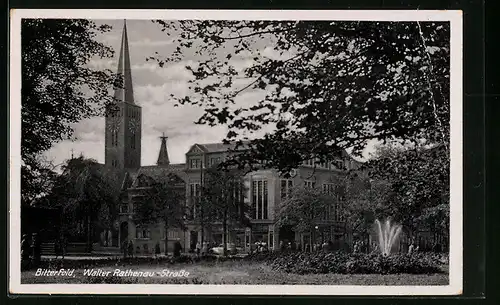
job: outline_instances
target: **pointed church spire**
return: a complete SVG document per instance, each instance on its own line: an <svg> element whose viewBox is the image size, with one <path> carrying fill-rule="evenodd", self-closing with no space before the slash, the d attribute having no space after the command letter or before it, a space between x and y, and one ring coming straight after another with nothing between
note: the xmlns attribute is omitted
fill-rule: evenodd
<svg viewBox="0 0 500 305"><path fill-rule="evenodd" d="M162 166L168 165L170 164L168 154L166 142L166 140L168 137L163 133L164 134L160 137L161 139L161 145L159 154L157 162L157 165Z"/></svg>
<svg viewBox="0 0 500 305"><path fill-rule="evenodd" d="M116 88L114 98L119 102L126 102L134 105L134 96L133 91L131 70L127 31L126 20L124 20L124 23L122 36L118 66L117 74L121 76L123 81L123 85L122 88Z"/></svg>

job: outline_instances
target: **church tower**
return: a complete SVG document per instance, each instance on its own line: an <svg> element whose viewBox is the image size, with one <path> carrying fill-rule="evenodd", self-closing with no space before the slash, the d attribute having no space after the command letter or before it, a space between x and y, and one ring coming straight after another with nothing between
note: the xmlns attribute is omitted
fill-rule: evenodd
<svg viewBox="0 0 500 305"><path fill-rule="evenodd" d="M170 163L168 154L166 141L168 137L164 136L166 135L164 134L160 137L161 139L161 145L157 162L158 167L159 166L168 166Z"/></svg>
<svg viewBox="0 0 500 305"><path fill-rule="evenodd" d="M140 167L141 155L141 135L142 111L141 107L135 104L133 90L129 50L126 21L124 24L117 72L122 84L115 89L114 98L114 104L108 110L106 114L105 153L105 165L120 169L134 169Z"/></svg>

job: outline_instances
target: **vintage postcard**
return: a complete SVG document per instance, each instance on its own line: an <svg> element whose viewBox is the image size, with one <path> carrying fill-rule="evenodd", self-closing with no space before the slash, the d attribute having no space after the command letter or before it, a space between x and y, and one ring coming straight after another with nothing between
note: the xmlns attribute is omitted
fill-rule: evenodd
<svg viewBox="0 0 500 305"><path fill-rule="evenodd" d="M9 291L14 294L353 295L457 295L462 293L462 11L372 11L86 10L12 10L11 15L10 66L10 138Z"/></svg>

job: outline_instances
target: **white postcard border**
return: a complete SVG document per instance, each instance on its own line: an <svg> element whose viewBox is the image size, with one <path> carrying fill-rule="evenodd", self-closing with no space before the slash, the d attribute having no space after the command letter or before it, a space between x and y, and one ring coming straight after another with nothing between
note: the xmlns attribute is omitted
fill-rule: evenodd
<svg viewBox="0 0 500 305"><path fill-rule="evenodd" d="M463 83L462 76L463 32L462 11L397 10L253 10L93 10L15 9L10 12L11 19L10 40L10 134L9 138L10 148L9 168L10 172L9 188L10 192L9 213L9 292L15 294L117 294L128 295L149 294L172 295L403 295L457 295L462 293L463 281L463 235L462 134L462 105ZM214 285L102 284L21 284L20 247L21 234L20 219L21 112L21 22L22 18L73 18L96 19L161 19L264 20L316 20L361 21L451 21L450 114L450 195L450 244L449 285L437 286L367 286L291 285Z"/></svg>

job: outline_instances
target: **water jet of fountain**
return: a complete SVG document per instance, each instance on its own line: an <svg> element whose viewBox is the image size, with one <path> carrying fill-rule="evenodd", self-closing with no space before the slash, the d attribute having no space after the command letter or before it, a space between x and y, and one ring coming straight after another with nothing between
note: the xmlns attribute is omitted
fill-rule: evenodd
<svg viewBox="0 0 500 305"><path fill-rule="evenodd" d="M401 225L391 224L390 219L386 219L383 225L377 218L375 224L376 232L378 236L379 247L381 252L383 256L387 256L391 253L392 248L401 232Z"/></svg>

